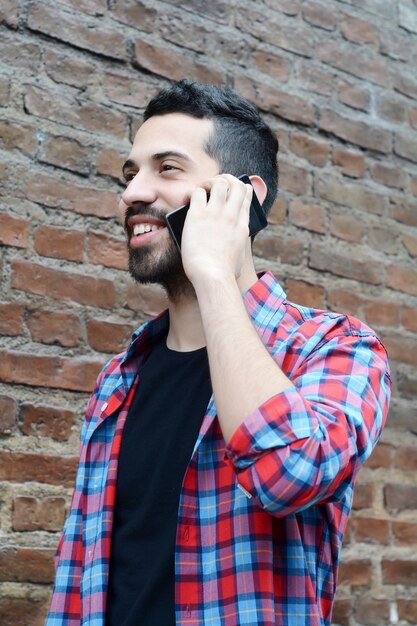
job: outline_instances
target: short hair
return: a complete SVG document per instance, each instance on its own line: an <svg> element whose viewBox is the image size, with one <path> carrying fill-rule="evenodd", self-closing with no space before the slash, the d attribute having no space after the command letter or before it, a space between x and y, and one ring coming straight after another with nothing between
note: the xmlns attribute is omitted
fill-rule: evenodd
<svg viewBox="0 0 417 626"><path fill-rule="evenodd" d="M278 141L276 135L261 117L259 111L253 104L230 89L183 79L160 91L148 104L144 113L144 121L153 116L175 113L183 113L193 117L212 119L214 126L214 131L204 147L209 156L215 159L219 165L220 171L238 177L245 174L258 175L263 179L267 187L267 194L263 204L263 210L267 216L277 195L278 183L278 167L277 163Z"/></svg>

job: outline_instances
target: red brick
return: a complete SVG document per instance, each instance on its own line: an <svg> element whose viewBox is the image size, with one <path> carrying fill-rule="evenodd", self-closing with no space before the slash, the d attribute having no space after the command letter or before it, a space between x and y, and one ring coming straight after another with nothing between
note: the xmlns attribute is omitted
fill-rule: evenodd
<svg viewBox="0 0 417 626"><path fill-rule="evenodd" d="M384 599L362 599L360 598L356 604L355 617L358 622L362 624L366 624L370 626L382 626L390 623L390 605L388 600Z"/></svg>
<svg viewBox="0 0 417 626"><path fill-rule="evenodd" d="M340 86L339 93L339 100L344 104L358 110L369 111L370 103L370 94L369 90L347 84Z"/></svg>
<svg viewBox="0 0 417 626"><path fill-rule="evenodd" d="M305 90L327 96L331 96L335 89L335 81L334 72L326 71L320 66L311 61L299 61L296 70L298 79Z"/></svg>
<svg viewBox="0 0 417 626"><path fill-rule="evenodd" d="M204 0L187 0L187 9L208 19L214 20L223 23L228 23L229 21L232 10L232 6L228 0L213 0L209 3L204 2ZM297 2L289 0L280 0L280 10L284 10L281 5L284 4L285 7L293 5L297 5ZM166 0L171 4L177 6L178 4L177 0ZM294 14L292 7L290 14Z"/></svg>
<svg viewBox="0 0 417 626"><path fill-rule="evenodd" d="M379 334L381 334L382 340L390 358L395 361L412 365L417 365L417 340L412 339L396 334L392 333L389 335L384 332Z"/></svg>
<svg viewBox="0 0 417 626"><path fill-rule="evenodd" d="M394 539L394 544L401 546L417 545L417 523L412 522L392 521L392 531Z"/></svg>
<svg viewBox="0 0 417 626"><path fill-rule="evenodd" d="M376 84L386 87L390 87L392 82L392 73L389 65L383 57L374 57L369 51L358 48L353 48L342 45L338 42L331 41L325 43L318 47L317 52L317 56L322 62L349 74Z"/></svg>
<svg viewBox="0 0 417 626"><path fill-rule="evenodd" d="M28 223L25 219L16 218L3 213L0 216L0 244L20 248L26 248L28 244Z"/></svg>
<svg viewBox="0 0 417 626"><path fill-rule="evenodd" d="M108 353L119 353L127 349L132 334L135 329L132 325L111 322L95 319L90 319L87 323L87 339L90 346L97 351Z"/></svg>
<svg viewBox="0 0 417 626"><path fill-rule="evenodd" d="M346 291L342 289L331 289L328 294L328 305L331 310L338 312L360 317L360 312L362 304L362 300L360 296L350 291Z"/></svg>
<svg viewBox="0 0 417 626"><path fill-rule="evenodd" d="M54 577L53 562L54 551L49 549L15 548L4 548L0 553L0 581L15 582L22 582L39 583L43 584L53 582Z"/></svg>
<svg viewBox="0 0 417 626"><path fill-rule="evenodd" d="M361 178L364 176L366 165L365 159L362 154L350 151L345 149L335 148L333 152L332 159L333 164L336 165L339 171L348 176L356 178Z"/></svg>
<svg viewBox="0 0 417 626"><path fill-rule="evenodd" d="M34 235L34 246L37 253L43 256L65 259L72 261L83 261L84 239L84 232L80 230L76 230L54 227L43 225L36 229Z"/></svg>
<svg viewBox="0 0 417 626"><path fill-rule="evenodd" d="M281 224L285 223L286 216L287 210L287 201L284 196L280 195L274 202L268 215L268 222L271 224Z"/></svg>
<svg viewBox="0 0 417 626"><path fill-rule="evenodd" d="M365 229L362 223L348 215L332 215L330 229L331 234L341 239L348 241L359 243L363 240Z"/></svg>
<svg viewBox="0 0 417 626"><path fill-rule="evenodd" d="M404 158L417 163L417 134L413 134L409 131L407 134L401 133L396 133L395 142L394 152L398 155Z"/></svg>
<svg viewBox="0 0 417 626"><path fill-rule="evenodd" d="M282 16L276 12L272 13L266 11L261 7L252 9L246 6L245 11L238 11L235 18L237 28L248 33L257 39L271 44L275 47L281 48L290 52L294 52L302 56L311 57L314 46L314 35L308 27L293 26L290 22L286 21L284 27Z"/></svg>
<svg viewBox="0 0 417 626"><path fill-rule="evenodd" d="M158 17L158 13L156 9L145 5L141 0L125 0L122 3L118 2L111 5L111 14L114 19L128 25L131 28L136 28L143 32L153 33L156 21Z"/></svg>
<svg viewBox="0 0 417 626"><path fill-rule="evenodd" d="M14 598L5 594L0 599L0 623L4 626L44 626L46 621L50 600L49 596L45 598L33 597L24 598L20 597Z"/></svg>
<svg viewBox="0 0 417 626"><path fill-rule="evenodd" d="M362 483L358 482L355 487L352 508L358 510L372 508L374 503L374 489L372 483Z"/></svg>
<svg viewBox="0 0 417 626"><path fill-rule="evenodd" d="M1 382L27 385L89 392L93 390L98 373L103 366L103 362L82 357L75 358L40 355L22 352L0 350L1 359L0 366L0 378Z"/></svg>
<svg viewBox="0 0 417 626"><path fill-rule="evenodd" d="M115 306L116 299L115 290L113 282L107 279L78 274L57 270L25 261L12 261L12 288L60 300L70 300L82 304L110 308Z"/></svg>
<svg viewBox="0 0 417 626"><path fill-rule="evenodd" d="M388 483L384 488L384 493L385 505L387 509L393 511L411 510L417 508L417 485L400 483Z"/></svg>
<svg viewBox="0 0 417 626"><path fill-rule="evenodd" d="M351 526L355 534L355 538L357 542L361 542L373 544L388 545L389 539L389 524L388 520L372 518L356 517L350 521L352 522Z"/></svg>
<svg viewBox="0 0 417 626"><path fill-rule="evenodd" d="M332 8L327 4L316 2L310 0L303 8L302 11L303 19L311 25L330 31L334 30L337 26L338 20L338 12Z"/></svg>
<svg viewBox="0 0 417 626"><path fill-rule="evenodd" d="M10 92L11 82L9 78L5 76L0 76L0 104L1 106L5 106L9 102L10 96Z"/></svg>
<svg viewBox="0 0 417 626"><path fill-rule="evenodd" d="M392 466L393 458L393 450L392 446L379 442L366 462L366 467L373 469L380 468L387 468Z"/></svg>
<svg viewBox="0 0 417 626"><path fill-rule="evenodd" d="M332 614L332 624L336 624L338 626L349 626L350 622L350 617L352 613L353 602L351 598L341 598L343 599L336 598L334 602Z"/></svg>
<svg viewBox="0 0 417 626"><path fill-rule="evenodd" d="M408 112L408 117L410 125L414 128L417 129L417 108L410 108Z"/></svg>
<svg viewBox="0 0 417 626"><path fill-rule="evenodd" d="M417 203L412 203L405 200L403 196L399 197L392 198L393 202L393 205L391 209L391 215L394 219L399 221L409 226L417 227Z"/></svg>
<svg viewBox="0 0 417 626"><path fill-rule="evenodd" d="M104 83L104 88L106 95L111 101L137 108L145 108L147 104L156 94L159 90L157 85L149 84L142 80L139 88L136 80L132 76L128 76L111 72L105 74Z"/></svg>
<svg viewBox="0 0 417 626"><path fill-rule="evenodd" d="M55 136L47 135L45 139L41 144L38 156L38 160L55 166L85 175L89 174L91 163L92 146L82 145L79 141L62 136Z"/></svg>
<svg viewBox="0 0 417 626"><path fill-rule="evenodd" d="M268 259L279 260L283 263L295 265L303 262L304 252L304 242L299 239L283 237L270 232L261 231L257 236L254 243L254 253L259 256Z"/></svg>
<svg viewBox="0 0 417 626"><path fill-rule="evenodd" d="M408 398L413 399L417 397L417 377L410 372L401 370L397 372L397 390L401 395L402 398ZM403 448L399 448L398 451L399 457L397 462L399 466L403 466L406 469L410 469L410 465L416 464L416 453L413 454L413 449L410 449L410 457L402 458L401 455Z"/></svg>
<svg viewBox="0 0 417 626"><path fill-rule="evenodd" d="M21 37L19 40L19 46L16 45L16 35L14 32L9 38L3 30L2 37L2 64L9 69L25 69L24 76L28 71L32 76L37 74L40 70L41 64L41 49L39 45L25 42Z"/></svg>
<svg viewBox="0 0 417 626"><path fill-rule="evenodd" d="M78 463L78 456L56 456L41 454L0 451L0 479L2 480L20 483L31 482L36 482L62 486L63 487L73 487Z"/></svg>
<svg viewBox="0 0 417 626"><path fill-rule="evenodd" d="M67 54L53 48L44 51L43 59L45 70L47 74L53 81L82 88L89 86L95 79L97 72L97 67L90 55L88 60L76 56L71 48L71 54Z"/></svg>
<svg viewBox="0 0 417 626"><path fill-rule="evenodd" d="M417 448L410 446L400 446L397 448L396 461L396 467L402 470L411 471L415 474L417 470ZM407 390L404 390L404 386L399 385L399 391L403 392L404 391L409 392L404 394L410 396L411 386L412 386L413 395L417 396L417 377L410 377L408 380L408 386Z"/></svg>
<svg viewBox="0 0 417 626"><path fill-rule="evenodd" d="M333 249L327 244L320 244L312 243L309 258L309 267L322 271L326 271L337 276L340 276L366 283L378 285L382 283L381 268L381 264L367 254L360 251L343 252Z"/></svg>
<svg viewBox="0 0 417 626"><path fill-rule="evenodd" d="M118 197L115 192L94 188L91 186L80 186L69 181L42 174L30 176L25 190L26 198L32 201L46 206L71 211L83 215L93 215L102 218L113 218L116 212Z"/></svg>
<svg viewBox="0 0 417 626"><path fill-rule="evenodd" d="M387 55L396 60L408 61L410 58L411 51L408 38L397 35L394 31L391 30L389 37L382 37L380 41L380 50L381 54Z"/></svg>
<svg viewBox="0 0 417 626"><path fill-rule="evenodd" d="M107 4L106 0L60 0L60 3L77 10L77 11L81 11L90 15L103 15L107 8Z"/></svg>
<svg viewBox="0 0 417 626"><path fill-rule="evenodd" d="M355 559L357 560L342 561L340 565L338 580L338 585L346 584L353 586L371 585L372 579L372 564L370 559Z"/></svg>
<svg viewBox="0 0 417 626"><path fill-rule="evenodd" d="M36 129L28 124L18 122L4 119L0 121L0 145L6 150L10 150L16 148L25 154L31 156L35 156L38 146L38 141L36 135Z"/></svg>
<svg viewBox="0 0 417 626"><path fill-rule="evenodd" d="M36 310L29 313L28 326L33 340L45 344L57 344L66 347L74 347L80 344L81 338L81 323L80 319L77 315L61 311Z"/></svg>
<svg viewBox="0 0 417 626"><path fill-rule="evenodd" d="M325 165L328 157L329 147L327 143L313 139L301 133L292 133L290 141L290 148L292 152L298 156L307 160L313 165L321 167Z"/></svg>
<svg viewBox="0 0 417 626"><path fill-rule="evenodd" d="M223 83L225 74L221 71L210 67L194 58L190 54L186 55L177 52L175 48L158 46L155 43L149 44L139 38L135 43L135 61L137 66L155 74L177 80L181 79L185 76L198 81L212 83Z"/></svg>
<svg viewBox="0 0 417 626"><path fill-rule="evenodd" d="M23 7L23 0L18 1L14 0L3 0L0 9L0 23L4 23L13 28L17 28L19 25L19 19L21 15Z"/></svg>
<svg viewBox="0 0 417 626"><path fill-rule="evenodd" d="M38 3L30 5L28 11L27 24L29 29L53 37L76 47L121 61L126 57L126 42L124 37L118 30L105 26L103 22L78 14L66 12L55 5L43 5Z"/></svg>
<svg viewBox="0 0 417 626"><path fill-rule="evenodd" d="M305 204L298 200L292 200L290 208L290 221L297 226L315 232L322 233L326 233L326 212L324 208L318 205L309 204Z"/></svg>
<svg viewBox="0 0 417 626"><path fill-rule="evenodd" d="M417 255L417 236L412 235L412 234L407 232L403 232L401 235L401 239L408 253L411 257L416 257Z"/></svg>
<svg viewBox="0 0 417 626"><path fill-rule="evenodd" d="M19 421L19 428L24 435L33 436L50 437L58 441L67 441L70 437L72 428L75 423L75 414L73 411L60 407L36 405L26 403L21 406Z"/></svg>
<svg viewBox="0 0 417 626"><path fill-rule="evenodd" d="M290 69L289 61L283 57L267 52L256 50L252 57L254 66L262 73L279 82L285 82L288 80Z"/></svg>
<svg viewBox="0 0 417 626"><path fill-rule="evenodd" d="M390 94L382 94L376 96L376 109L379 116L389 121L401 123L406 120L407 110L407 106L403 100Z"/></svg>
<svg viewBox="0 0 417 626"><path fill-rule="evenodd" d="M381 226L372 224L368 226L368 236L367 240L368 246L372 247L376 250L385 252L389 254L398 254L401 250L401 242L399 234L395 227Z"/></svg>
<svg viewBox="0 0 417 626"><path fill-rule="evenodd" d="M267 111L281 118L307 125L312 125L315 117L315 113L313 105L300 97L288 94L262 82L259 82L244 75L238 75L235 79L235 88L238 93L252 102L262 110Z"/></svg>
<svg viewBox="0 0 417 626"><path fill-rule="evenodd" d="M350 15L344 14L340 26L342 34L346 39L355 43L364 44L371 43L375 43L377 39L375 27L370 23Z"/></svg>
<svg viewBox="0 0 417 626"><path fill-rule="evenodd" d="M20 496L13 499L12 527L16 531L36 531L40 530L53 531L57 531L61 530L65 519L65 499L61 497L47 497L40 499L30 496Z"/></svg>
<svg viewBox="0 0 417 626"><path fill-rule="evenodd" d="M0 334L10 336L23 335L23 323L24 307L25 306L13 303L0 303Z"/></svg>
<svg viewBox="0 0 417 626"><path fill-rule="evenodd" d="M391 152L391 135L389 131L375 125L361 121L358 121L341 116L332 109L322 109L319 124L320 128L344 140L365 148L371 149L386 154Z"/></svg>
<svg viewBox="0 0 417 626"><path fill-rule="evenodd" d="M410 187L411 193L415 196L417 196L417 176L410 176L410 180L409 178L410 183Z"/></svg>
<svg viewBox="0 0 417 626"><path fill-rule="evenodd" d="M398 598L397 603L398 615L400 620L405 620L411 624L417 624L417 600L410 599L406 599Z"/></svg>
<svg viewBox="0 0 417 626"><path fill-rule="evenodd" d="M301 305L320 309L324 309L324 287L320 285L314 285L301 280L289 279L286 282L286 288L287 296L289 300Z"/></svg>
<svg viewBox="0 0 417 626"><path fill-rule="evenodd" d="M125 239L118 238L99 231L89 231L87 245L88 253L88 258L91 263L104 265L106 267L111 267L116 269L127 270L128 259L127 248Z"/></svg>
<svg viewBox="0 0 417 626"><path fill-rule="evenodd" d="M319 178L316 185L316 195L319 197L339 205L347 206L353 209L360 209L367 213L373 213L379 215L383 214L388 204L386 196L382 194L374 192L358 183L349 183L342 179L327 175Z"/></svg>
<svg viewBox="0 0 417 626"><path fill-rule="evenodd" d="M25 89L24 102L25 108L29 114L60 123L66 126L101 134L105 136L111 135L120 139L125 137L127 133L127 118L122 114L111 110L107 107L84 100L77 100L73 97L52 91L48 91L29 84Z"/></svg>
<svg viewBox="0 0 417 626"><path fill-rule="evenodd" d="M153 317L168 307L168 301L164 291L158 285L142 285L138 283L131 282L128 289L127 304L128 307L133 310Z"/></svg>
<svg viewBox="0 0 417 626"><path fill-rule="evenodd" d="M417 81L414 74L409 74L397 66L397 71L394 78L394 84L395 90L411 98L417 99Z"/></svg>
<svg viewBox="0 0 417 626"><path fill-rule="evenodd" d="M412 332L417 332L417 308L413 308L408 306L403 306L400 310L400 317L401 323L404 328Z"/></svg>
<svg viewBox="0 0 417 626"><path fill-rule="evenodd" d="M388 187L403 188L406 186L407 179L404 170L400 168L387 163L375 163L371 168L371 175L374 180Z"/></svg>
<svg viewBox="0 0 417 626"><path fill-rule="evenodd" d="M105 148L100 151L97 169L98 174L109 176L118 181L122 181L122 168L123 164L126 159L126 153L123 155L119 152L111 148Z"/></svg>
<svg viewBox="0 0 417 626"><path fill-rule="evenodd" d="M371 325L392 326L397 327L399 322L399 308L398 303L389 301L385 299L376 299L374 300L370 300L365 303L365 320Z"/></svg>
<svg viewBox="0 0 417 626"><path fill-rule="evenodd" d="M300 11L300 0L264 0L265 5L271 8L275 11L279 11L287 15L294 16L298 15Z"/></svg>
<svg viewBox="0 0 417 626"><path fill-rule="evenodd" d="M282 190L291 192L297 195L306 195L309 193L311 186L311 178L308 171L302 168L297 167L290 164L285 160L279 161L279 171L280 187Z"/></svg>
<svg viewBox="0 0 417 626"><path fill-rule="evenodd" d="M16 423L16 403L14 398L4 395L0 395L0 433L5 433L10 432Z"/></svg>
<svg viewBox="0 0 417 626"><path fill-rule="evenodd" d="M415 296L417 295L417 271L410 267L392 263L388 268L387 281L387 286L397 291L400 291Z"/></svg>
<svg viewBox="0 0 417 626"><path fill-rule="evenodd" d="M382 578L384 584L400 584L402 585L413 586L417 585L417 560L382 559Z"/></svg>

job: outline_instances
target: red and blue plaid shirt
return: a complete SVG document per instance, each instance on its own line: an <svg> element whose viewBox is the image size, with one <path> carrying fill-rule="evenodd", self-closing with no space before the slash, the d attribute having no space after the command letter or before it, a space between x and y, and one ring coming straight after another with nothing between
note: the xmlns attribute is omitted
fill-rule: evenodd
<svg viewBox="0 0 417 626"><path fill-rule="evenodd" d="M306 626L330 625L342 539L351 505L354 481L359 467L369 456L380 435L385 422L390 392L390 381L386 352L373 331L357 320L344 315L315 310L290 303L272 273L266 272L244 296L247 311L265 347L296 387L273 396L245 419L226 447L216 416L215 400L210 401L183 482L179 504L175 556L176 623L180 625L231 626L277 625ZM167 331L168 316L166 311L138 329L128 350L110 361L102 371L88 405L81 436L81 456L69 515L57 550L55 587L46 626L105 626L106 596L118 456L123 428L137 384L140 365L156 338Z"/></svg>

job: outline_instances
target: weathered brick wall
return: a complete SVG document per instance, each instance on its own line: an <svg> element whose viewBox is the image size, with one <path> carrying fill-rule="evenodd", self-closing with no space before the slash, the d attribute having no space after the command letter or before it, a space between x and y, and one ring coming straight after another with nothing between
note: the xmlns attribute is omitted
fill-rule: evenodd
<svg viewBox="0 0 417 626"><path fill-rule="evenodd" d="M394 393L388 426L381 443L360 476L344 552L334 618L340 625L417 623L417 417L416 413L417 311L417 8L415 0L351 0L340 1L264 0L253 1L199 0L59 0L51 1L1 0L0 138L1 184L0 239L1 244L0 329L2 336L0 362L0 423L2 431L0 469L0 622L6 626L42 625L52 582L52 557L69 502L77 459L79 428L88 395L103 361L123 347L132 329L163 305L153 288L135 287L126 273L125 244L115 217L121 165L146 101L171 79L185 76L231 85L262 109L280 138L281 195L272 210L270 228L257 237L258 268L268 266L280 276L292 300L355 314L378 329L391 355Z"/></svg>

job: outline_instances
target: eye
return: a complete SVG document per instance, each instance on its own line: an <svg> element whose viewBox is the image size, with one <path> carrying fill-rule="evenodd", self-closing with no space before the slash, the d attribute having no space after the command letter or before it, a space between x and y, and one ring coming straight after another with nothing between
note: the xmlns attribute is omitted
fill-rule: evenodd
<svg viewBox="0 0 417 626"><path fill-rule="evenodd" d="M126 183L128 183L132 181L136 174L136 172L132 172L134 171L130 172L126 172L123 174L123 178Z"/></svg>
<svg viewBox="0 0 417 626"><path fill-rule="evenodd" d="M163 163L160 168L161 173L162 172L166 172L175 171L179 169L179 168L174 165L166 163Z"/></svg>

